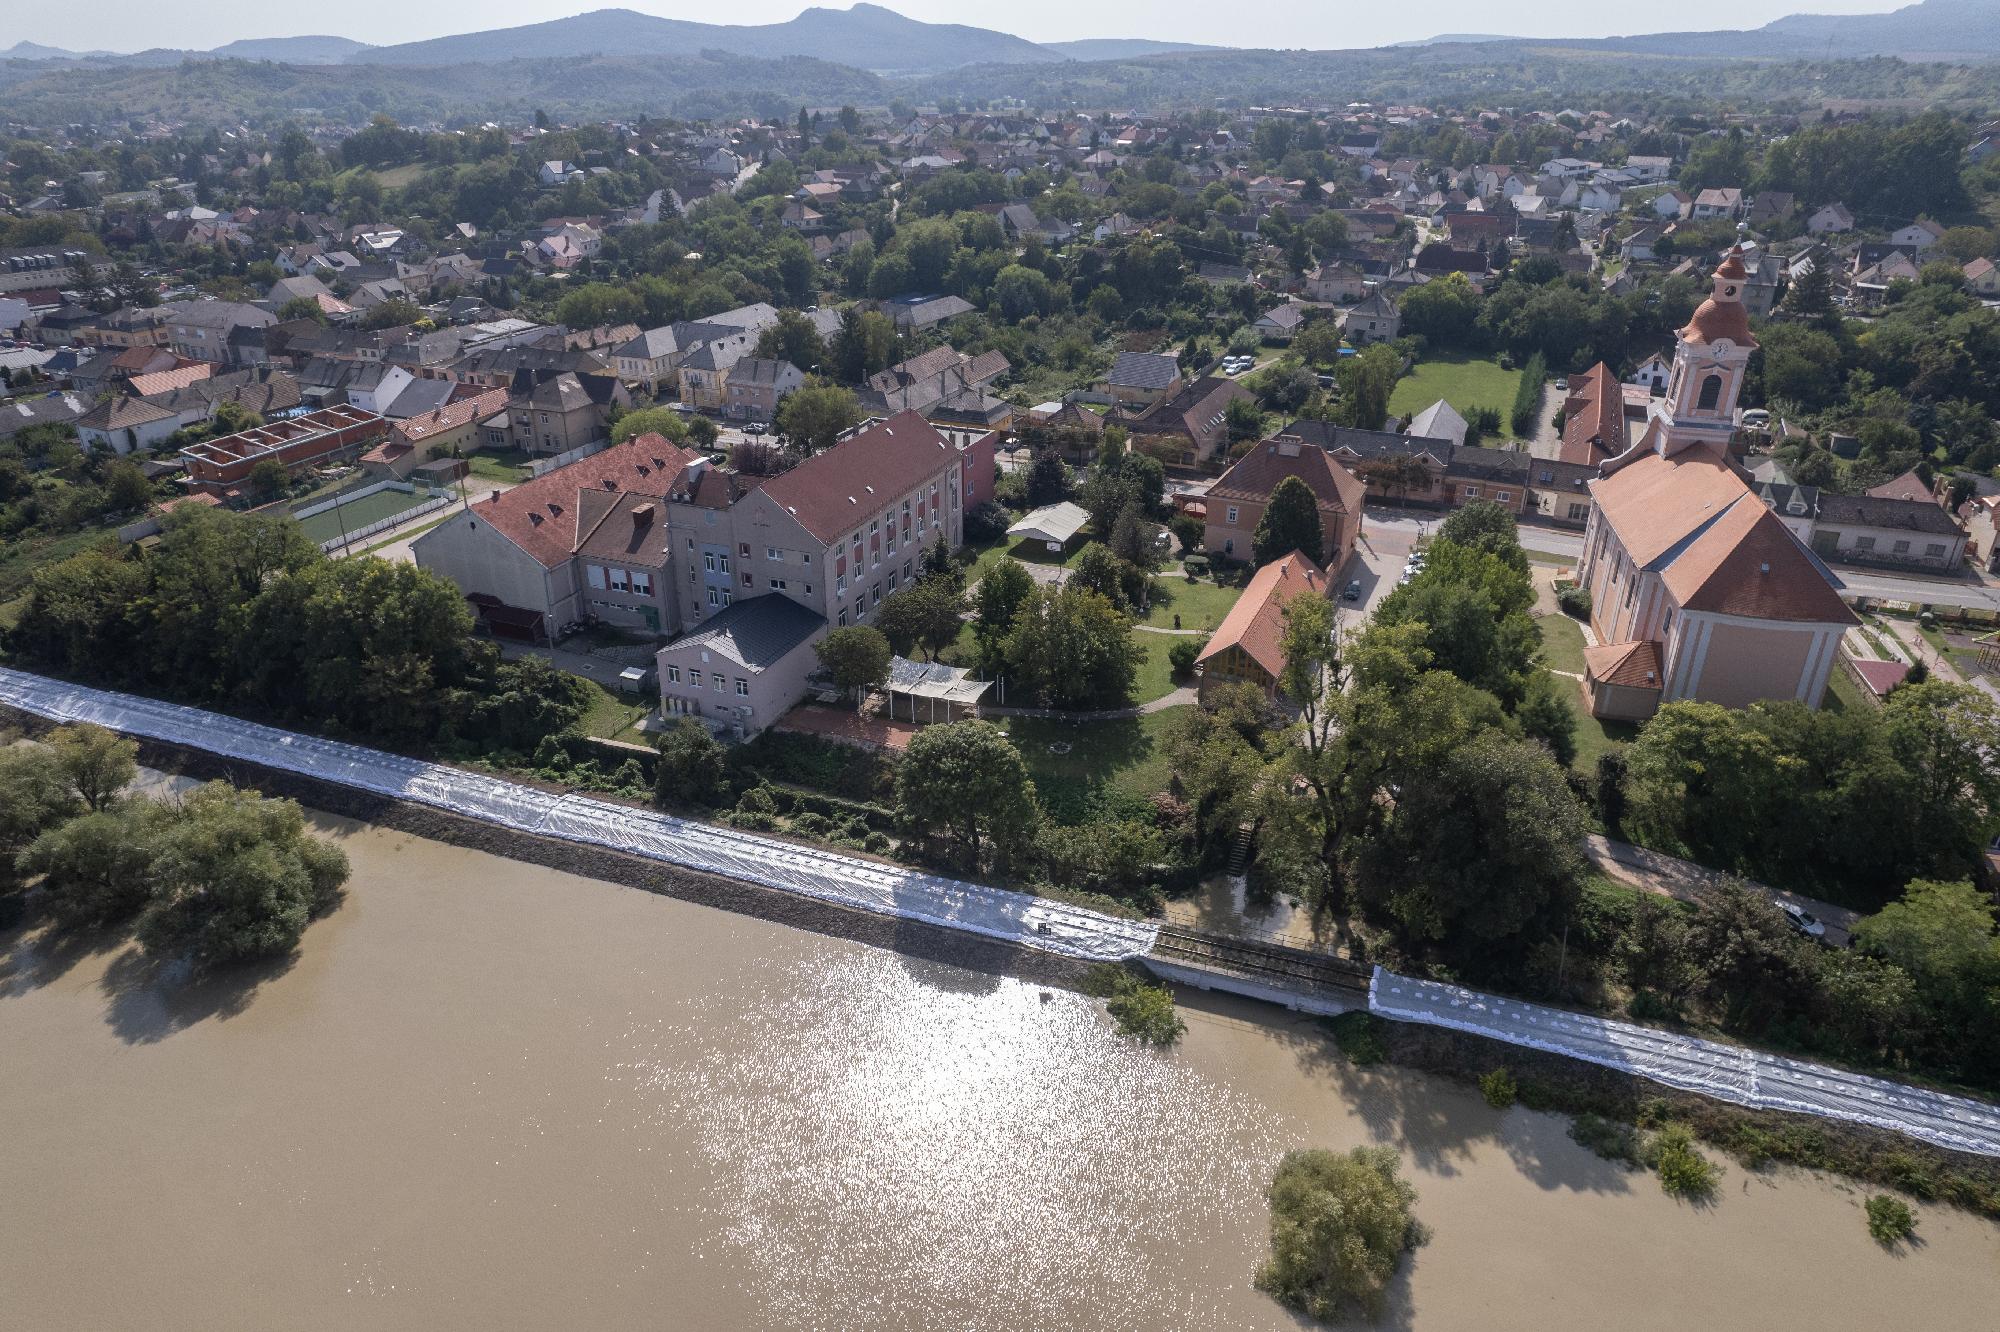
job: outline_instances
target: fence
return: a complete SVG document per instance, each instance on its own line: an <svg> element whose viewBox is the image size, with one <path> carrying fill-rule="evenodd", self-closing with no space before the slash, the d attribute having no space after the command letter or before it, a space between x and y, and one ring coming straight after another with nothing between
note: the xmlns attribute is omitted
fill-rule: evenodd
<svg viewBox="0 0 2000 1332"><path fill-rule="evenodd" d="M308 503L291 511L291 517L302 522L385 492L395 492L412 496L423 494L430 498L353 527L345 528L342 534L323 539L319 544L324 553L351 547L355 541L380 533L424 514L436 511L454 502L456 495L452 490L395 479L370 479L341 490L329 497Z"/></svg>
<svg viewBox="0 0 2000 1332"><path fill-rule="evenodd" d="M600 440L545 458L534 460L527 464L531 477L539 477L561 467L603 451L611 446L608 440Z"/></svg>
<svg viewBox="0 0 2000 1332"><path fill-rule="evenodd" d="M321 543L322 552L328 553L349 547L355 542L398 526L414 518L445 508L455 502L455 496L449 493L434 492L429 500L396 514L388 516L347 532L344 537L335 537Z"/></svg>

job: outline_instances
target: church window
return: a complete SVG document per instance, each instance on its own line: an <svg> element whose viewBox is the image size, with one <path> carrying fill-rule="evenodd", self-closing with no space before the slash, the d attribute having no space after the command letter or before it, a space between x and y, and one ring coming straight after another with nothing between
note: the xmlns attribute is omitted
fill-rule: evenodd
<svg viewBox="0 0 2000 1332"><path fill-rule="evenodd" d="M1709 375L1703 379L1697 404L1697 410L1714 410L1718 405L1723 385L1723 378L1719 375Z"/></svg>

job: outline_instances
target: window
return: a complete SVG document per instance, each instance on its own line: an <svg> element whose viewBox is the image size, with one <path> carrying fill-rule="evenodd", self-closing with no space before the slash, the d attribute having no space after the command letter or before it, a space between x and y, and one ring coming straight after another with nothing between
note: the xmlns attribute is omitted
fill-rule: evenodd
<svg viewBox="0 0 2000 1332"><path fill-rule="evenodd" d="M747 680L739 677L735 681L735 690L737 695L743 697L749 697L749 688Z"/></svg>
<svg viewBox="0 0 2000 1332"><path fill-rule="evenodd" d="M739 543L739 553L742 558L747 559L751 557L751 546L747 543Z"/></svg>
<svg viewBox="0 0 2000 1332"><path fill-rule="evenodd" d="M781 551L773 547L767 547L766 557L768 561L781 561L783 557Z"/></svg>
<svg viewBox="0 0 2000 1332"><path fill-rule="evenodd" d="M1495 502L1502 503L1506 503L1510 501L1511 495L1509 491L1503 490L1496 490L1493 494L1492 498Z"/></svg>
<svg viewBox="0 0 2000 1332"><path fill-rule="evenodd" d="M726 687L726 680L724 676L721 672L717 671L712 674L713 689L717 692L722 692Z"/></svg>
<svg viewBox="0 0 2000 1332"><path fill-rule="evenodd" d="M677 665L668 664L665 669L668 681L674 684L681 684L682 676L681 668Z"/></svg>
<svg viewBox="0 0 2000 1332"><path fill-rule="evenodd" d="M837 619L837 625L844 628L848 622L848 614L847 610L843 608L838 612Z"/></svg>
<svg viewBox="0 0 2000 1332"><path fill-rule="evenodd" d="M814 589L812 584L809 583L804 585L804 594L809 597L813 594Z"/></svg>
<svg viewBox="0 0 2000 1332"><path fill-rule="evenodd" d="M1946 554L1947 546L1943 543L1928 543L1926 549L1926 556L1930 558L1943 558Z"/></svg>
<svg viewBox="0 0 2000 1332"><path fill-rule="evenodd" d="M691 685L696 688L700 688L703 683L703 672L698 668L691 668L689 672L689 680Z"/></svg>
<svg viewBox="0 0 2000 1332"><path fill-rule="evenodd" d="M717 588L710 587L706 590L707 604L713 608L721 604Z"/></svg>
<svg viewBox="0 0 2000 1332"><path fill-rule="evenodd" d="M882 598L882 584L874 584L871 590L871 605L879 605Z"/></svg>
<svg viewBox="0 0 2000 1332"><path fill-rule="evenodd" d="M652 577L650 573L633 572L631 576L631 591L637 595L649 597L653 595L653 588Z"/></svg>
<svg viewBox="0 0 2000 1332"><path fill-rule="evenodd" d="M718 554L718 563L720 572L726 574L730 572L730 556L725 552Z"/></svg>
<svg viewBox="0 0 2000 1332"><path fill-rule="evenodd" d="M1907 540L1896 540L1892 548L1892 553L1899 555L1904 555L1908 553L1910 548L1910 542Z"/></svg>
<svg viewBox="0 0 2000 1332"><path fill-rule="evenodd" d="M733 604L733 593L727 589L723 589L721 593L722 606L726 607Z"/></svg>
<svg viewBox="0 0 2000 1332"><path fill-rule="evenodd" d="M1460 487L1461 498L1468 499L1475 499L1481 496L1482 490L1479 485L1467 484Z"/></svg>
<svg viewBox="0 0 2000 1332"><path fill-rule="evenodd" d="M1863 551L1872 551L1876 544L1876 538L1872 536L1862 536L1855 539L1854 548Z"/></svg>
<svg viewBox="0 0 2000 1332"><path fill-rule="evenodd" d="M604 590L607 586L606 570L602 566L590 565L586 567L588 586L595 590Z"/></svg>
<svg viewBox="0 0 2000 1332"><path fill-rule="evenodd" d="M1546 484L1553 482L1553 473L1548 469L1541 469L1538 473L1538 482Z"/></svg>
<svg viewBox="0 0 2000 1332"><path fill-rule="evenodd" d="M754 588L754 575L746 571L741 574L742 585L747 588Z"/></svg>
<svg viewBox="0 0 2000 1332"><path fill-rule="evenodd" d="M776 578L771 578L768 583L773 590L787 590L787 580Z"/></svg>
<svg viewBox="0 0 2000 1332"><path fill-rule="evenodd" d="M1568 505L1567 517L1573 521L1585 520L1588 515L1588 504L1573 502Z"/></svg>
<svg viewBox="0 0 2000 1332"><path fill-rule="evenodd" d="M1227 508L1226 515L1226 522L1230 525L1236 525L1239 520L1239 512L1237 507L1232 505Z"/></svg>
<svg viewBox="0 0 2000 1332"><path fill-rule="evenodd" d="M898 585L898 576L895 570L892 569L888 575L887 584L889 592L893 594L896 590Z"/></svg>
<svg viewBox="0 0 2000 1332"><path fill-rule="evenodd" d="M1696 406L1697 410L1713 410L1717 408L1723 385L1723 377L1718 374L1710 374L1703 379Z"/></svg>
<svg viewBox="0 0 2000 1332"><path fill-rule="evenodd" d="M617 591L625 592L631 590L630 577L627 571L615 568L608 571L610 588Z"/></svg>
<svg viewBox="0 0 2000 1332"><path fill-rule="evenodd" d="M836 596L844 595L847 589L847 578L845 574L838 574L836 584Z"/></svg>
<svg viewBox="0 0 2000 1332"><path fill-rule="evenodd" d="M705 570L710 573L716 572L716 557L713 552L704 552L703 557L703 562Z"/></svg>

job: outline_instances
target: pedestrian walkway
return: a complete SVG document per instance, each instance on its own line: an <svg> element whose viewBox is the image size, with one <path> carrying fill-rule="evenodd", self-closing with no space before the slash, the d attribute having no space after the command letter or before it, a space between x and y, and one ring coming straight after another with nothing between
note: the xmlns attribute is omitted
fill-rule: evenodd
<svg viewBox="0 0 2000 1332"><path fill-rule="evenodd" d="M1139 705L1091 711L1079 711L1045 708L1018 708L983 704L980 710L982 717L997 716L1069 721L1079 723L1131 719L1197 703L1199 694L1193 686L1176 688L1166 695Z"/></svg>
<svg viewBox="0 0 2000 1332"><path fill-rule="evenodd" d="M1602 874L1626 885L1698 905L1727 875L1720 871L1684 859L1592 833L1585 838L1585 855ZM1826 942L1837 947L1848 947L1859 913L1832 903L1750 881L1743 881L1778 904L1795 905L1820 920L1827 927Z"/></svg>

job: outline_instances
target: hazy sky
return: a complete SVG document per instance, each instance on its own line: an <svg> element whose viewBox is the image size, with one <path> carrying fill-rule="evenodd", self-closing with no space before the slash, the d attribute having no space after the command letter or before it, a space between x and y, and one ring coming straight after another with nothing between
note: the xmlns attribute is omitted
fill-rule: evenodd
<svg viewBox="0 0 2000 1332"><path fill-rule="evenodd" d="M1682 0L1669 8L1620 8L1595 0L1543 0L1534 6L1499 6L1488 0L1434 0L1424 5L1393 5L1340 0L1017 0L1000 10L972 8L945 0L896 0L888 7L927 22L967 22L1041 41L1107 36L1148 37L1235 46L1333 48L1370 46L1452 32L1533 36L1607 36L1640 32L1753 27L1790 12L1841 13L1881 12L1897 6L1899 0ZM350 0L336 6L287 5L264 0L184 0L179 5L150 0L89 0L65 5L32 5L26 0L8 0L13 21L0 26L0 46L21 38L71 49L210 48L238 38L331 33L380 44L535 22L595 8L622 7L677 18L749 24L782 21L798 13L801 0L743 0L721 7L680 0L577 0L569 4L535 0Z"/></svg>

